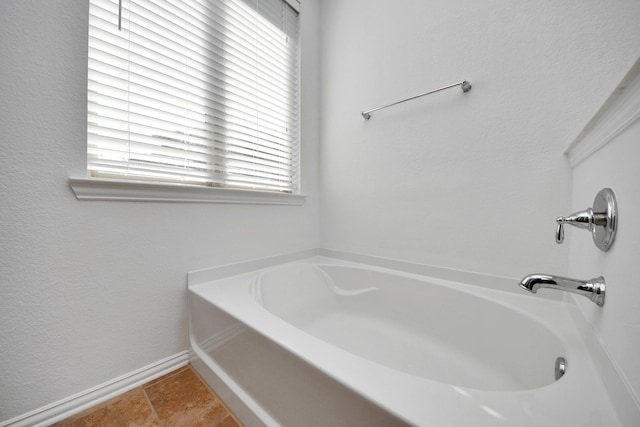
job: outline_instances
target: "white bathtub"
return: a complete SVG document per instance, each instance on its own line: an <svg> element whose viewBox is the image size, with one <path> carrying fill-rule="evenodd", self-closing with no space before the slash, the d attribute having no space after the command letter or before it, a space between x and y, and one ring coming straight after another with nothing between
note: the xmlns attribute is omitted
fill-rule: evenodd
<svg viewBox="0 0 640 427"><path fill-rule="evenodd" d="M320 257L310 258L242 273L210 280L205 273L189 277L190 332L195 366L247 425L315 426L389 426L394 425L477 426L609 426L622 425L570 312L572 305L519 291L516 280L510 292ZM554 376L554 363L559 356L567 359L567 373L557 382Z"/></svg>

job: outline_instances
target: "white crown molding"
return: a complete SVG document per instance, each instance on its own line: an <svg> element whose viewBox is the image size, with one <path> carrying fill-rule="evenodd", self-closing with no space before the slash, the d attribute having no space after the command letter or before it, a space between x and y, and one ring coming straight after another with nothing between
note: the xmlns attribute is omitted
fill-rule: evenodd
<svg viewBox="0 0 640 427"><path fill-rule="evenodd" d="M215 188L202 186L110 179L70 177L68 181L78 200L87 201L121 201L156 202L203 203L263 204L282 205L304 205L306 195L260 191L224 188Z"/></svg>
<svg viewBox="0 0 640 427"><path fill-rule="evenodd" d="M186 350L109 381L61 400L0 423L0 427L46 426L62 420L132 389L186 365L189 360L189 352Z"/></svg>
<svg viewBox="0 0 640 427"><path fill-rule="evenodd" d="M565 152L571 167L575 167L605 145L613 140L622 132L640 118L640 59L638 59L620 83L590 121L570 145Z"/></svg>

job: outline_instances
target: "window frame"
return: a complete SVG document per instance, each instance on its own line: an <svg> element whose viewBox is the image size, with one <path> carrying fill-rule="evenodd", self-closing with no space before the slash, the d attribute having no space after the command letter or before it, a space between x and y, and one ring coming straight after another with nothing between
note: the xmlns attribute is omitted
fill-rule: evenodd
<svg viewBox="0 0 640 427"><path fill-rule="evenodd" d="M281 192L246 188L222 187L213 187L194 184L186 184L140 180L94 177L90 176L87 167L87 177L73 176L68 177L68 183L78 200L87 201L124 201L198 203L229 203L252 204L303 205L307 196L301 193L302 166L301 157L301 132L298 130L298 163L297 184L293 192ZM300 14L300 4L298 0L283 0L295 10ZM300 55L298 55L298 69L301 73ZM299 120L303 117L298 110ZM299 86L301 80L299 75Z"/></svg>
<svg viewBox="0 0 640 427"><path fill-rule="evenodd" d="M68 182L78 200L87 201L129 201L152 202L215 203L260 204L287 205L303 205L306 199L306 195L298 193L288 193L252 190L217 187L208 187L196 185L162 183L156 182L80 177L69 177Z"/></svg>

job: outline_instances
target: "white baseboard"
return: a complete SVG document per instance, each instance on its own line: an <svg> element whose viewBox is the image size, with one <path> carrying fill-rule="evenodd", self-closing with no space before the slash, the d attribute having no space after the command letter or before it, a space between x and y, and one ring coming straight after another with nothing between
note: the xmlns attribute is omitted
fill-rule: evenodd
<svg viewBox="0 0 640 427"><path fill-rule="evenodd" d="M45 426L55 423L105 401L188 364L190 353L186 350L181 352L96 386L58 401L0 423L0 427L8 427Z"/></svg>

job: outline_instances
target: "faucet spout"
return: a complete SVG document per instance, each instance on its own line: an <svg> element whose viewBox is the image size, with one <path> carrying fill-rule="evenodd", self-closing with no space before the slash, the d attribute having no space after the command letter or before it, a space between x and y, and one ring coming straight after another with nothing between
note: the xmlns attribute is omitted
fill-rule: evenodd
<svg viewBox="0 0 640 427"><path fill-rule="evenodd" d="M532 274L523 278L519 284L523 288L535 294L541 288L555 289L583 295L599 306L603 306L605 299L605 280L602 276L585 281L563 277L541 274Z"/></svg>

